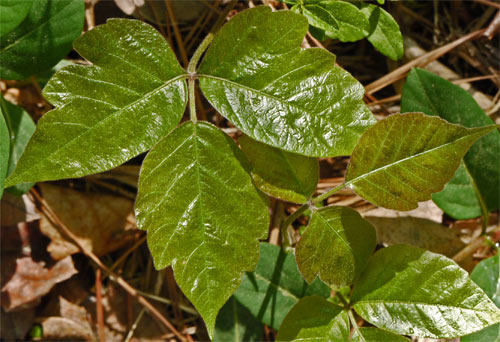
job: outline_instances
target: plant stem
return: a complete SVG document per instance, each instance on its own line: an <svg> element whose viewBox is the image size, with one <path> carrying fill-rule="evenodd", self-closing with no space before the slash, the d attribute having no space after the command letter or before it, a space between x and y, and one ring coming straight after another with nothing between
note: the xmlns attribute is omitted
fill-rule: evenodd
<svg viewBox="0 0 500 342"><path fill-rule="evenodd" d="M336 292L335 290L335 296L337 296L344 306L345 308L349 308L349 304L342 294L337 290Z"/></svg>
<svg viewBox="0 0 500 342"><path fill-rule="evenodd" d="M342 183L336 187L317 197L312 200L312 204L316 204L324 200L340 190L347 186L350 183Z"/></svg>
<svg viewBox="0 0 500 342"><path fill-rule="evenodd" d="M350 320L356 333L357 333L360 339L362 336L360 332L359 328L352 312L352 310L349 310L348 313L349 320Z"/></svg>
<svg viewBox="0 0 500 342"><path fill-rule="evenodd" d="M190 118L193 123L197 122L196 110L195 93L195 78L191 75L188 80L188 88L189 100Z"/></svg>

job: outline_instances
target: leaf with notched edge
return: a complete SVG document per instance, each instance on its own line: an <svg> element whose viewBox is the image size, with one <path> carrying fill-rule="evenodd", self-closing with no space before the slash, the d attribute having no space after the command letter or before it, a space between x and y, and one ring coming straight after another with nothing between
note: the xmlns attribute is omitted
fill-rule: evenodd
<svg viewBox="0 0 500 342"><path fill-rule="evenodd" d="M268 232L269 218L267 199L257 190L253 184L244 155L231 138L212 125L200 122L196 124L189 122L180 126L155 146L144 160L139 179L139 190L135 207L139 228L147 230L148 243L157 269L172 265L177 283L203 317L209 333L212 337L217 313L241 283L244 271L252 271L256 266L259 255L259 239L265 238Z"/></svg>

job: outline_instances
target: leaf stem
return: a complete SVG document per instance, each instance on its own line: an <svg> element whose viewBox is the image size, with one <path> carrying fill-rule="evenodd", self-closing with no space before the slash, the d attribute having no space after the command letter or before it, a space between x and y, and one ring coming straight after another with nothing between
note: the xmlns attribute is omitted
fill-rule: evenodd
<svg viewBox="0 0 500 342"><path fill-rule="evenodd" d="M349 184L351 184L349 182L345 182L335 187L323 194L317 197L312 200L312 204L316 204L324 200L332 195L345 187Z"/></svg>
<svg viewBox="0 0 500 342"><path fill-rule="evenodd" d="M190 118L193 123L197 122L196 110L195 91L195 80L194 76L190 76L188 80L188 88L189 100Z"/></svg>
<svg viewBox="0 0 500 342"><path fill-rule="evenodd" d="M351 323L352 324L355 331L359 337L360 340L364 340L361 334L357 323L352 312L352 310L348 310L348 316Z"/></svg>
<svg viewBox="0 0 500 342"><path fill-rule="evenodd" d="M345 308L349 308L349 304L342 294L341 294L339 290L335 291L335 296L337 296L344 306Z"/></svg>

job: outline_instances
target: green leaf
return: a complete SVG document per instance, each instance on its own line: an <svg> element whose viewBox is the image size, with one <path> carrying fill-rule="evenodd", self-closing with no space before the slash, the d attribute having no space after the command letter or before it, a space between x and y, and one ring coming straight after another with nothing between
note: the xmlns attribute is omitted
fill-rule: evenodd
<svg viewBox="0 0 500 342"><path fill-rule="evenodd" d="M214 336L213 340L216 342L220 341L222 342L233 341L237 342L244 341L264 341L264 325L260 322L243 306L232 296L221 309L217 317Z"/></svg>
<svg viewBox="0 0 500 342"><path fill-rule="evenodd" d="M34 0L29 13L19 26L8 33L0 37L0 77L6 79L13 79L18 80L26 78L39 72L50 68L66 56L71 49L73 41L80 36L83 28L84 16L84 0Z"/></svg>
<svg viewBox="0 0 500 342"><path fill-rule="evenodd" d="M186 87L183 71L164 38L151 26L137 20L111 19L106 23L89 31L75 42L75 47L82 56L92 62L92 66L75 65L66 67L56 73L44 89L44 96L57 107L42 117L32 138L19 162L16 170L8 179L9 186L19 183L78 177L111 169L149 149L178 124L186 106Z"/></svg>
<svg viewBox="0 0 500 342"><path fill-rule="evenodd" d="M258 240L267 237L269 218L267 201L254 186L245 165L246 161L244 155L231 138L211 124L189 122L180 126L153 148L144 160L141 170L135 210L139 228L148 230L148 243L157 270L172 264L177 283L202 316L209 332L212 337L218 311L240 285L244 271L253 271L258 261L259 253Z"/></svg>
<svg viewBox="0 0 500 342"><path fill-rule="evenodd" d="M207 52L200 69L200 83L203 93L217 110L246 134L258 141L292 152L317 157L349 155L362 133L376 121L362 100L364 89L349 73L334 65L335 56L322 49L301 49L300 46L309 26L306 18L291 11L272 12L269 7L263 6L244 11L233 17L219 32Z"/></svg>
<svg viewBox="0 0 500 342"><path fill-rule="evenodd" d="M307 229L298 242L296 249L296 258L299 269L306 280L310 283L318 276L325 282L336 287L351 285L365 267L368 259L375 249L376 243L375 229L371 224L363 219L358 212L348 207L332 206L314 211Z"/></svg>
<svg viewBox="0 0 500 342"><path fill-rule="evenodd" d="M346 311L341 307L326 301L324 297L312 296L301 299L299 303L294 306L283 322L276 338L277 341L322 341L343 342L349 340L349 320Z"/></svg>
<svg viewBox="0 0 500 342"><path fill-rule="evenodd" d="M397 60L402 58L404 51L403 40L398 23L394 19L390 14L383 9L375 5L371 4L363 3L361 9L368 19L370 25L369 34L367 38L373 46L383 54L393 60Z"/></svg>
<svg viewBox="0 0 500 342"><path fill-rule="evenodd" d="M483 137L473 144L463 159L463 162L452 179L442 191L432 196L435 203L449 215L457 219L469 219L482 215L481 202L488 212L500 209L500 133L496 130ZM450 122L462 125L466 127L477 127L494 124L493 122L478 105L471 95L463 89L440 77L422 69L413 69L410 73L403 89L401 103L401 111L420 111L430 115L437 115Z"/></svg>
<svg viewBox="0 0 500 342"><path fill-rule="evenodd" d="M437 117L429 116L419 113L392 115L378 123L367 131L361 138L353 153L346 175L346 181L357 194L376 205L398 210L412 210L418 206L418 202L430 199L432 193L440 191L453 176L460 163L462 157L476 140L496 128L495 125L471 129L449 123Z"/></svg>
<svg viewBox="0 0 500 342"><path fill-rule="evenodd" d="M28 14L32 5L33 1L29 0L2 0L0 3L0 13L3 13L0 17L0 36L2 36L9 32L18 26Z"/></svg>
<svg viewBox="0 0 500 342"><path fill-rule="evenodd" d="M0 96L0 106L8 127L10 138L10 154L7 175L10 175L16 167L18 161L35 129L35 124L29 114L20 107L10 103ZM27 192L33 185L33 183L23 183L7 188L6 191L19 196Z"/></svg>
<svg viewBox="0 0 500 342"><path fill-rule="evenodd" d="M10 150L10 143L9 132L3 113L0 119L0 198L2 197L4 189L5 178L7 175L8 166Z"/></svg>
<svg viewBox="0 0 500 342"><path fill-rule="evenodd" d="M308 286L298 271L293 254L286 254L282 249L277 246L265 243L260 243L260 257L258 265L254 272L245 274L241 285L233 296L243 305L261 322L276 329L279 328L283 320L292 307L303 297L313 295L328 297L330 293L329 288L319 280Z"/></svg>
<svg viewBox="0 0 500 342"><path fill-rule="evenodd" d="M471 281L467 273L451 260L441 255L432 253L406 244L380 249L370 260L366 270L355 285L351 299L351 303L356 311L362 318L380 328L389 330L404 335L438 338L453 338L473 332L500 321L500 311L477 285Z"/></svg>
<svg viewBox="0 0 500 342"><path fill-rule="evenodd" d="M354 342L409 342L410 340L402 336L381 329L370 327L366 328L362 327L359 330L360 334L355 330L354 330L351 341Z"/></svg>
<svg viewBox="0 0 500 342"><path fill-rule="evenodd" d="M41 72L35 75L34 76L41 87L44 88L47 83L48 83L50 79L56 72L60 70L64 67L71 65L75 65L76 63L69 60L65 60L63 59L58 63L50 69Z"/></svg>
<svg viewBox="0 0 500 342"><path fill-rule="evenodd" d="M325 35L330 38L339 40L343 42L351 42L356 41L368 36L370 27L369 21L363 12L354 5L347 2L339 1L323 1L312 5L305 4L303 14L308 18L309 24L325 31ZM328 15L323 21L319 14L323 14ZM311 8L320 9L320 13L317 13ZM328 24L334 21L335 25Z"/></svg>
<svg viewBox="0 0 500 342"><path fill-rule="evenodd" d="M473 270L470 277L486 294L495 304L498 307L500 307L500 270L499 259L498 254L480 262ZM473 334L461 338L461 342L496 342L500 341L500 324L495 324Z"/></svg>
<svg viewBox="0 0 500 342"><path fill-rule="evenodd" d="M241 147L252 167L252 175L255 183L258 188L269 195L278 198L291 202L300 203L305 203L315 191L319 177L319 167L317 159L296 154L277 149L252 139L247 136L242 136L238 140Z"/></svg>

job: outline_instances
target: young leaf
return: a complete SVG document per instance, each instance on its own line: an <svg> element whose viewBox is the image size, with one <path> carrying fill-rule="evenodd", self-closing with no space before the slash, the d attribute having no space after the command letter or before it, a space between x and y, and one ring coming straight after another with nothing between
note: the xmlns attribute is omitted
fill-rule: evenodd
<svg viewBox="0 0 500 342"><path fill-rule="evenodd" d="M349 327L349 320L346 311L340 306L327 302L324 297L312 296L303 298L295 305L286 317L278 332L276 339L278 341L330 341L341 342L348 341L350 332Z"/></svg>
<svg viewBox="0 0 500 342"><path fill-rule="evenodd" d="M213 335L216 317L219 310L241 283L243 272L253 270L257 263L259 254L258 239L266 238L269 222L267 202L254 186L245 165L244 155L231 138L211 124L189 122L180 126L153 148L144 160L140 174L139 187L135 208L139 228L148 230L148 242L157 270L172 264L177 283L203 317L209 333Z"/></svg>
<svg viewBox="0 0 500 342"><path fill-rule="evenodd" d="M174 128L180 120L186 105L186 85L183 79L184 72L164 38L151 26L137 20L111 19L105 24L98 26L75 41L75 47L82 56L95 64L91 66L74 65L66 67L56 73L44 89L44 96L57 107L42 117L33 136L19 162L16 170L8 179L9 186L19 183L78 177L111 169L147 150Z"/></svg>
<svg viewBox="0 0 500 342"><path fill-rule="evenodd" d="M486 295L494 302L497 307L500 307L500 272L499 257L498 254L480 262L473 270L470 277L481 289L485 291ZM500 324L495 324L475 333L461 338L461 342L496 342L500 341Z"/></svg>
<svg viewBox="0 0 500 342"><path fill-rule="evenodd" d="M359 40L365 37L369 34L370 25L368 20L364 13L358 9L355 5L342 1L323 1L309 5L307 3L304 7L303 14L308 18L309 24L325 31L325 35L330 38L339 40L343 42L351 42ZM325 17L324 21L318 14L322 13ZM334 21L336 25L329 25ZM317 11L312 11L312 8L317 9Z"/></svg>
<svg viewBox="0 0 500 342"><path fill-rule="evenodd" d="M35 124L29 114L20 107L13 104L7 101L0 95L0 106L4 117L6 121L9 132L10 146L9 164L8 165L7 176L11 174L16 167L18 161L35 129ZM7 188L6 191L19 196L27 192L33 185L33 183L23 183Z"/></svg>
<svg viewBox="0 0 500 342"><path fill-rule="evenodd" d="M221 309L217 317L213 341L216 342L221 341L219 342L233 341L237 342L242 341L264 341L264 325L260 322L243 306L232 296Z"/></svg>
<svg viewBox="0 0 500 342"><path fill-rule="evenodd" d="M474 332L492 324L500 322L500 311L479 287L470 280L466 271L462 269L451 260L441 255L432 253L409 245L399 245L381 249L371 258L365 271L355 285L351 299L351 303L356 311L362 318L380 328L385 329L401 334L421 337L444 338L453 338Z"/></svg>
<svg viewBox="0 0 500 342"><path fill-rule="evenodd" d="M219 32L208 50L200 68L200 83L203 93L216 109L245 133L258 141L292 152L317 157L348 155L363 132L376 121L362 100L364 90L360 83L344 70L334 66L335 56L322 49L301 49L300 45L307 31L308 25L306 18L291 11L272 12L269 7L263 6L244 11L233 17Z"/></svg>
<svg viewBox="0 0 500 342"><path fill-rule="evenodd" d="M241 147L252 167L252 175L257 188L271 196L295 203L305 203L315 191L319 177L319 167L317 159L296 154L284 151L256 141L246 136L242 136L238 140Z"/></svg>
<svg viewBox="0 0 500 342"><path fill-rule="evenodd" d="M32 5L33 1L31 0L25 0L21 1L17 0L2 0L0 3L0 13L3 13L0 17L0 37L12 30L19 25L28 14Z"/></svg>
<svg viewBox="0 0 500 342"><path fill-rule="evenodd" d="M258 265L254 272L245 274L241 285L233 296L243 305L261 322L275 329L279 328L283 320L292 307L303 297L313 295L328 297L330 293L329 288L319 280L310 285L305 283L297 268L293 255L284 253L282 249L277 246L265 243L260 243L260 257Z"/></svg>
<svg viewBox="0 0 500 342"><path fill-rule="evenodd" d="M354 330L351 341L354 342L410 342L410 340L400 335L395 334L391 332L376 328L370 327L366 328L362 327L358 329L360 334L359 335L357 330Z"/></svg>
<svg viewBox="0 0 500 342"><path fill-rule="evenodd" d="M80 36L83 28L84 16L84 0L34 0L29 12L22 22L14 29L8 33L0 37L0 78L18 80L26 78L39 72L50 68L65 56L71 49L73 41ZM17 1L20 3L24 2L28 4L31 1Z"/></svg>
<svg viewBox="0 0 500 342"><path fill-rule="evenodd" d="M0 198L2 197L4 189L4 184L7 173L9 159L10 145L9 131L3 113L0 119Z"/></svg>
<svg viewBox="0 0 500 342"><path fill-rule="evenodd" d="M487 211L494 211L500 209L500 133L496 130L486 135L473 144L463 159L463 162L452 179L441 192L434 194L432 198L446 213L457 219L469 219L482 215L482 203ZM477 127L494 124L493 122L478 105L471 95L463 89L440 77L422 69L413 69L408 77L402 92L401 111L419 111L431 115L437 115L450 122L462 125L466 127Z"/></svg>
<svg viewBox="0 0 500 342"><path fill-rule="evenodd" d="M403 39L399 26L392 16L382 8L372 4L363 3L361 9L368 19L370 25L369 34L367 38L374 47L386 56L394 60L402 58L404 52Z"/></svg>
<svg viewBox="0 0 500 342"><path fill-rule="evenodd" d="M362 218L358 212L348 207L332 206L314 211L307 229L298 242L296 249L297 266L304 277L310 284L318 276L325 282L333 286L342 286L351 285L364 268L376 245L376 237L374 227Z"/></svg>
<svg viewBox="0 0 500 342"><path fill-rule="evenodd" d="M438 117L429 116L419 113L392 115L378 123L367 131L361 138L353 153L346 175L346 181L358 195L375 204L386 208L406 211L414 209L418 206L418 202L430 199L432 193L440 191L453 176L460 163L462 157L476 140L496 128L495 125L470 129L446 122Z"/></svg>

